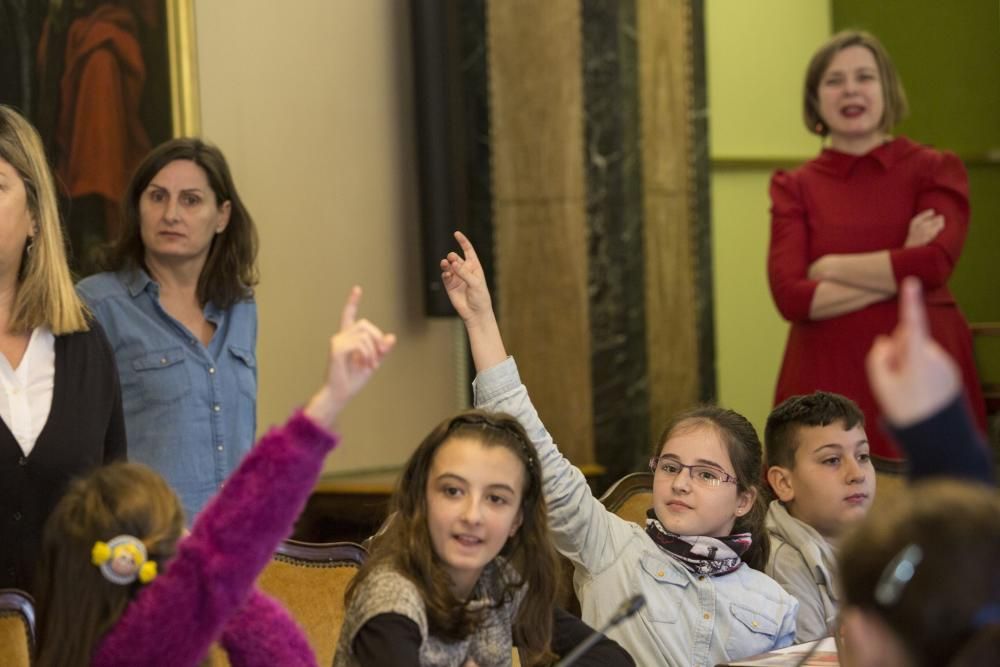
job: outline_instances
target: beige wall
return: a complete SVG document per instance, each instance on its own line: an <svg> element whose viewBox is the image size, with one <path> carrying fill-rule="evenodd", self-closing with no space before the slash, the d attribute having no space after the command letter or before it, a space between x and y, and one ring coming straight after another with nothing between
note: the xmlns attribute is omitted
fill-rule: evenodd
<svg viewBox="0 0 1000 667"><path fill-rule="evenodd" d="M710 123L712 234L718 390L719 403L745 414L762 433L770 409L788 327L775 308L767 284L766 259L770 225L768 187L774 160L801 163L819 153L820 141L806 131L801 120L801 87L806 65L814 49L831 34L830 0L706 0L707 73Z"/></svg>
<svg viewBox="0 0 1000 667"><path fill-rule="evenodd" d="M413 135L406 4L390 0L298 0L281 4L268 0L212 0L195 3L203 136L219 145L227 155L240 190L256 220L261 239L258 427L282 422L292 408L303 403L321 380L328 336L335 330L343 297L354 282L366 288L362 314L399 335L399 347L363 394L348 408L339 425L345 440L327 466L338 471L402 462L432 425L459 407L455 321L423 318L418 258L419 245Z"/></svg>
<svg viewBox="0 0 1000 667"><path fill-rule="evenodd" d="M336 470L400 463L430 426L462 403L458 347L462 340L455 322L421 317L408 32L405 3L394 0L302 0L279 4L264 0L204 0L195 4L203 134L224 149L261 232L259 426L280 422L292 407L303 402L318 381L326 336L334 330L342 296L354 281L366 287L366 314L400 334L401 346L369 389L349 409L342 421L345 445L331 460ZM818 143L800 126L798 90L808 54L830 33L830 0L707 0L706 9L711 146L713 160L748 160L747 166L712 169L713 230L719 395L721 402L745 413L760 428L768 412L786 329L770 301L764 265L768 232L767 185L770 169L751 166L754 161L772 158L805 159L818 151Z"/></svg>

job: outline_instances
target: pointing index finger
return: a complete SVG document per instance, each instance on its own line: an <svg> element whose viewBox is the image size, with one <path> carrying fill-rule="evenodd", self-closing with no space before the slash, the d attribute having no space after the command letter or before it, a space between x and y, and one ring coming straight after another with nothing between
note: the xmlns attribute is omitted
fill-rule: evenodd
<svg viewBox="0 0 1000 667"><path fill-rule="evenodd" d="M476 253L471 243L463 233L459 231L455 231L454 236L461 249L465 260L468 261L477 259Z"/></svg>
<svg viewBox="0 0 1000 667"><path fill-rule="evenodd" d="M355 285L351 289L346 302L342 311L341 324L341 329L345 329L353 325L356 319L362 294L362 290L360 286Z"/></svg>

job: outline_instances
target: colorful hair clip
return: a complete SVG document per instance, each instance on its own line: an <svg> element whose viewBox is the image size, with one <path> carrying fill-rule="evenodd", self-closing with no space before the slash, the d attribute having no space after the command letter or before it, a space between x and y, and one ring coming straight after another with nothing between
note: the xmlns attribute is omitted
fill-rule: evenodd
<svg viewBox="0 0 1000 667"><path fill-rule="evenodd" d="M150 583L157 575L157 566L155 561L149 560L145 546L142 541L132 535L118 535L108 542L96 541L92 549L91 562L100 568L102 574L108 581L120 585L130 584L138 579L142 583Z"/></svg>

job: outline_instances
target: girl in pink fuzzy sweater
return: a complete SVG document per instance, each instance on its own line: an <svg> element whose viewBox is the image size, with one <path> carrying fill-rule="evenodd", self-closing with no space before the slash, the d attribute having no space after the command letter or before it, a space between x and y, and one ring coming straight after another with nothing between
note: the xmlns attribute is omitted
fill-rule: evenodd
<svg viewBox="0 0 1000 667"><path fill-rule="evenodd" d="M361 291L354 287L344 309L341 330L331 340L327 379L305 408L293 414L286 424L264 436L194 523L190 535L182 538L183 513L175 494L155 472L138 464L118 464L106 467L73 484L46 524L39 574L39 642L36 663L39 667L70 665L129 665L183 667L200 663L215 640L223 644L234 667L315 665L315 657L300 630L278 604L252 587L279 542L289 534L314 485L326 454L338 443L330 431L340 410L364 385L396 340L365 320L355 320Z"/></svg>

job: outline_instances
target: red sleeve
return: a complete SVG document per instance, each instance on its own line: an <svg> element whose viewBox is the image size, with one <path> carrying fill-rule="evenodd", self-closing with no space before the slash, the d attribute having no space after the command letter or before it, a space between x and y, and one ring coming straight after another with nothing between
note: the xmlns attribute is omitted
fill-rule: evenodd
<svg viewBox="0 0 1000 667"><path fill-rule="evenodd" d="M230 618L219 641L225 650L231 665L242 667L315 667L317 663L311 647L300 628L279 603L255 588L239 611Z"/></svg>
<svg viewBox="0 0 1000 667"><path fill-rule="evenodd" d="M890 250L891 263L897 284L906 276L917 276L928 290L939 287L947 282L961 254L967 233L969 220L968 181L964 166L954 153L944 152L935 154L926 180L919 191L914 213L932 208L945 217L945 226L932 242L923 246Z"/></svg>
<svg viewBox="0 0 1000 667"><path fill-rule="evenodd" d="M808 321L814 293L819 282L807 278L809 264L808 247L807 214L795 175L778 170L772 177L770 186L771 208L771 234L768 258L768 276L772 296L779 311L787 321Z"/></svg>

